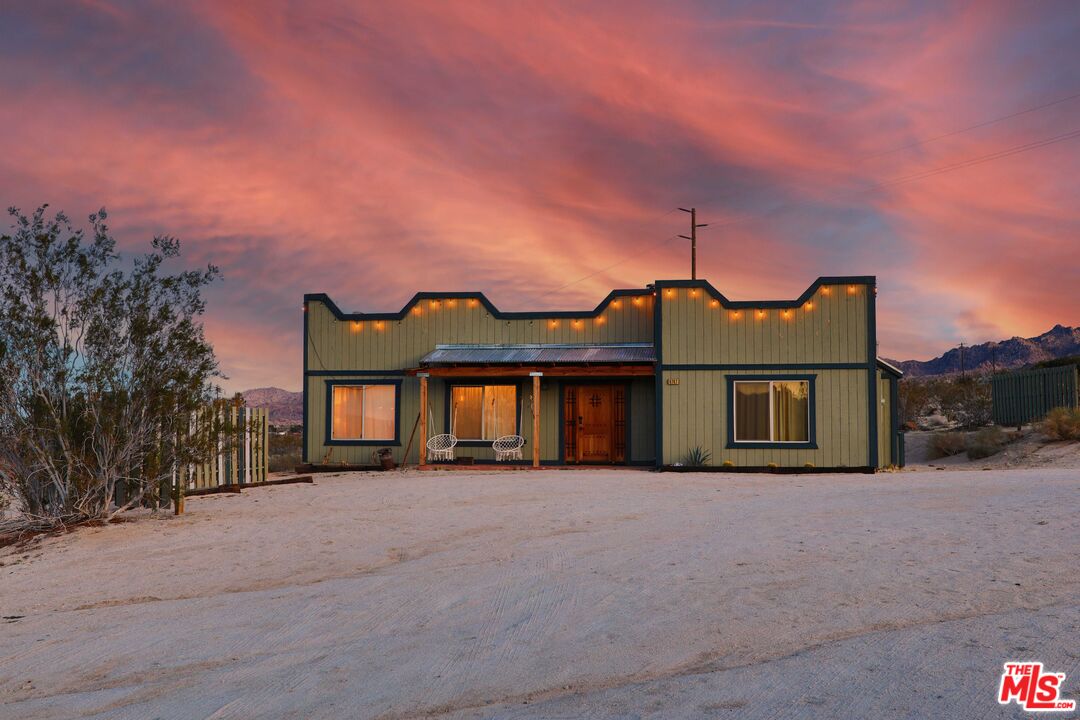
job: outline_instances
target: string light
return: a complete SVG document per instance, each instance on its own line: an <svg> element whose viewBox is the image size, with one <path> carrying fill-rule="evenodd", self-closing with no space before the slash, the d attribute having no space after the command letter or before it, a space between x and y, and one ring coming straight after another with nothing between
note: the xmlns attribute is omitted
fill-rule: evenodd
<svg viewBox="0 0 1080 720"><path fill-rule="evenodd" d="M363 327L363 323L355 320L352 324L352 328L353 332L357 332L362 331Z"/></svg>
<svg viewBox="0 0 1080 720"><path fill-rule="evenodd" d="M431 308L435 309L439 307L440 301L438 300L431 300L430 303Z"/></svg>
<svg viewBox="0 0 1080 720"><path fill-rule="evenodd" d="M413 314L418 315L420 315L422 311L419 305L415 306L414 306L412 310Z"/></svg>
<svg viewBox="0 0 1080 720"><path fill-rule="evenodd" d="M804 308L804 309L808 311L813 310L813 301L809 301L805 303Z"/></svg>
<svg viewBox="0 0 1080 720"><path fill-rule="evenodd" d="M558 328L559 324L558 320L551 320L550 322L550 326L552 329L557 328Z"/></svg>
<svg viewBox="0 0 1080 720"><path fill-rule="evenodd" d="M711 306L715 308L720 306L720 304L719 300L715 299L714 298L711 302Z"/></svg>
<svg viewBox="0 0 1080 720"><path fill-rule="evenodd" d="M642 304L643 300L640 296L635 296L633 299L634 305L638 305Z"/></svg>
<svg viewBox="0 0 1080 720"><path fill-rule="evenodd" d="M673 296L674 292L674 290L669 288L669 289L666 290L666 295L669 297Z"/></svg>
<svg viewBox="0 0 1080 720"><path fill-rule="evenodd" d="M602 316L598 316L595 320L596 324L602 324L605 322L605 318Z"/></svg>
<svg viewBox="0 0 1080 720"><path fill-rule="evenodd" d="M764 318L766 315L766 311L762 309L758 309L757 314L758 318Z"/></svg>
<svg viewBox="0 0 1080 720"><path fill-rule="evenodd" d="M854 285L849 285L847 291L849 295L852 295L856 293L856 286Z"/></svg>
<svg viewBox="0 0 1080 720"><path fill-rule="evenodd" d="M470 299L468 303L469 307L476 307L478 302L476 299Z"/></svg>
<svg viewBox="0 0 1080 720"><path fill-rule="evenodd" d="M823 295L828 296L831 294L831 288L828 286L822 286L821 290Z"/></svg>
<svg viewBox="0 0 1080 720"><path fill-rule="evenodd" d="M784 309L781 314L785 319L789 319L791 315L791 311Z"/></svg>
<svg viewBox="0 0 1080 720"><path fill-rule="evenodd" d="M612 301L612 306L617 309L621 308L621 300L617 299Z"/></svg>
<svg viewBox="0 0 1080 720"><path fill-rule="evenodd" d="M690 293L691 297L697 297L698 291L697 289L691 289Z"/></svg>
<svg viewBox="0 0 1080 720"><path fill-rule="evenodd" d="M383 329L384 325L385 324L381 321L377 321L375 324L376 329L381 330Z"/></svg>
<svg viewBox="0 0 1080 720"><path fill-rule="evenodd" d="M737 310L733 310L735 311L731 311L730 316L731 318L737 320L740 316L740 312Z"/></svg>
<svg viewBox="0 0 1080 720"><path fill-rule="evenodd" d="M572 323L574 326L580 328L582 325L582 321L580 320L574 320Z"/></svg>
<svg viewBox="0 0 1080 720"><path fill-rule="evenodd" d="M448 306L451 307L455 307L456 303L456 299L449 299L448 302Z"/></svg>

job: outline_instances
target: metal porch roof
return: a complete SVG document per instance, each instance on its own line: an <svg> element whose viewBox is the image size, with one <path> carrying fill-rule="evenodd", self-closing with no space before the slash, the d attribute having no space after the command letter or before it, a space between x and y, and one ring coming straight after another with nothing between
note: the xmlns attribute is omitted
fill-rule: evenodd
<svg viewBox="0 0 1080 720"><path fill-rule="evenodd" d="M624 343L618 344L460 344L436 345L436 349L420 359L420 365L519 364L607 364L654 363L656 359L654 346L650 343Z"/></svg>

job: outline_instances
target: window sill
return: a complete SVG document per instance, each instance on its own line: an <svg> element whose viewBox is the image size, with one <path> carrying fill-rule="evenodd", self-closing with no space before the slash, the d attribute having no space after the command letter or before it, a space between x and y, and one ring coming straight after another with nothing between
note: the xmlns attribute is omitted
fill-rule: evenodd
<svg viewBox="0 0 1080 720"><path fill-rule="evenodd" d="M726 444L726 449L791 449L795 450L812 449L818 449L816 442L782 442L760 441L731 441Z"/></svg>

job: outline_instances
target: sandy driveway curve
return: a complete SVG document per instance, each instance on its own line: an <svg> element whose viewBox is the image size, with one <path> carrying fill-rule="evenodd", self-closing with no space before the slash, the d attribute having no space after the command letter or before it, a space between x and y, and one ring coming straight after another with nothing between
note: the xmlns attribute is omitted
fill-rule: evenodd
<svg viewBox="0 0 1080 720"><path fill-rule="evenodd" d="M352 474L318 478L315 485L282 486L190 500L188 515L85 530L0 554L0 615L19 618L0 624L0 718L656 717L1019 717L1017 710L998 706L993 695L1004 660L1037 659L1068 675L1066 696L1080 697L1080 585L1075 570L1080 543L1080 477L1074 469L843 475L664 474L626 470Z"/></svg>

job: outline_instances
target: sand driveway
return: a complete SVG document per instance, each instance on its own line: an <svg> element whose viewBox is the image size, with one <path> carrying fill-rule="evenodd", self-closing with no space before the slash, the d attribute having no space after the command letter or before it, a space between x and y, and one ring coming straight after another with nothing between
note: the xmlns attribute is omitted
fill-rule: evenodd
<svg viewBox="0 0 1080 720"><path fill-rule="evenodd" d="M186 516L87 529L0 555L0 678L0 718L578 718L716 718L1020 717L1019 710L997 706L994 694L1004 660L1036 659L1067 675L1066 696L1080 697L1080 472L1045 469L810 476L670 474L626 470L318 475L316 484L284 486L192 499Z"/></svg>

